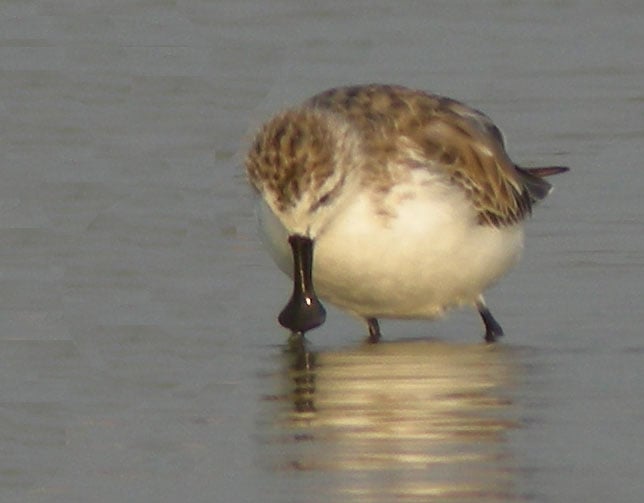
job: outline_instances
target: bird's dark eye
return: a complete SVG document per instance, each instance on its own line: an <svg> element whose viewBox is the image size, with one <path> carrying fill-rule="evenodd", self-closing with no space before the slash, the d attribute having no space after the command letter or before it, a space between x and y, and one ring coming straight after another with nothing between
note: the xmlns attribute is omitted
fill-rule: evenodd
<svg viewBox="0 0 644 503"><path fill-rule="evenodd" d="M332 196L332 191L330 191L317 200L310 208L310 212L314 212L318 210L321 206L327 205L329 203Z"/></svg>
<svg viewBox="0 0 644 503"><path fill-rule="evenodd" d="M322 206L328 203L330 199L331 195L331 193L329 192L321 197L318 201L317 205L320 206Z"/></svg>

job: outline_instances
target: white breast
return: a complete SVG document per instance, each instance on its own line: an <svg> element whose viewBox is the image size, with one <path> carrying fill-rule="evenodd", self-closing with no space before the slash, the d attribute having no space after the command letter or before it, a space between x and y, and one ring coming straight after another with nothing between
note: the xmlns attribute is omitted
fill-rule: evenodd
<svg viewBox="0 0 644 503"><path fill-rule="evenodd" d="M451 306L474 302L479 295L515 263L522 251L523 233L521 225L499 228L478 225L469 204L460 190L438 184L420 184L413 180L408 184L397 184L382 200L365 190L356 192L352 201L326 227L315 239L313 276L316 290L320 297L340 307L363 317L418 318L434 318ZM292 265L286 230L265 203L260 202L260 224L266 243L279 267L288 274L292 274Z"/></svg>

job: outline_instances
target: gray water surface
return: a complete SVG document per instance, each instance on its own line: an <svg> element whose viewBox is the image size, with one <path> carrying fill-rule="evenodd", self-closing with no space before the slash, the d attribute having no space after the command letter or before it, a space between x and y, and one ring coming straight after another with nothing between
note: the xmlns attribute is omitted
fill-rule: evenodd
<svg viewBox="0 0 644 503"><path fill-rule="evenodd" d="M342 2L149 0L138 2L3 2L0 9L0 500L4 502L338 502L447 501L640 502L644 491L644 382L642 205L644 142L644 8L640 2ZM241 162L250 134L270 113L333 85L389 81L453 96L487 112L505 132L512 158L525 165L565 164L573 171L554 180L557 189L527 224L526 253L520 265L486 296L507 335L496 347L482 344L480 320L472 312L456 312L439 322L383 322L384 344L365 346L363 325L331 307L326 325L311 333L306 351L285 353L287 336L274 319L290 293L290 285L273 264L256 236L253 197L245 182Z"/></svg>

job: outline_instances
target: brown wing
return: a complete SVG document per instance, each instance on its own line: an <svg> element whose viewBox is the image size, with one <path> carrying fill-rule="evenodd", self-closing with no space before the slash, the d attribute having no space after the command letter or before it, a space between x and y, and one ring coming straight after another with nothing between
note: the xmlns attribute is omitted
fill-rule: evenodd
<svg viewBox="0 0 644 503"><path fill-rule="evenodd" d="M502 135L496 126L482 113L454 100L398 86L374 85L333 88L308 100L304 105L328 109L342 115L362 131L366 149L379 151L382 156L397 150L400 136L408 138L420 149L429 169L443 171L449 179L461 187L471 200L482 224L498 226L514 224L530 214L532 201L521 176L505 151Z"/></svg>
<svg viewBox="0 0 644 503"><path fill-rule="evenodd" d="M419 139L426 144L433 142L441 148L437 150L441 169L445 170L450 178L465 190L477 212L481 223L494 226L511 225L523 220L530 214L532 201L520 175L505 150L500 132L483 114L452 100L443 100L434 120L424 127Z"/></svg>

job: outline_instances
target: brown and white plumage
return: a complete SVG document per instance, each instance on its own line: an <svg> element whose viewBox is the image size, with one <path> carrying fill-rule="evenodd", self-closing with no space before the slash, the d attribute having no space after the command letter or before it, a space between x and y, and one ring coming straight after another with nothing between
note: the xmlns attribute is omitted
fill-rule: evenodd
<svg viewBox="0 0 644 503"><path fill-rule="evenodd" d="M522 246L522 221L530 214L533 204L547 195L552 187L542 177L567 170L559 167L527 169L518 167L508 158L500 131L484 114L454 100L398 86L374 85L333 88L275 116L262 127L248 153L246 165L249 180L261 196L260 217L266 241L281 268L297 276L290 256L295 253L293 236L310 241L311 252L315 248L310 289L315 299L314 285L321 297L368 320L372 340L379 337L377 317L433 318L455 304L476 304L486 325L486 339L493 340L501 331L485 306L481 293L517 260ZM302 332L314 327L287 321L284 315L279 320L293 330ZM284 311L301 317L293 298Z"/></svg>

